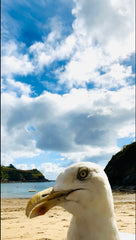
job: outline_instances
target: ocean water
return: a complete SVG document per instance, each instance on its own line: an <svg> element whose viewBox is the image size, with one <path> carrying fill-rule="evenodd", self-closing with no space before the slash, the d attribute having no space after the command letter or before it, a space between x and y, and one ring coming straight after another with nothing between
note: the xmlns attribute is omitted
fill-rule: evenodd
<svg viewBox="0 0 136 240"><path fill-rule="evenodd" d="M1 198L31 198L32 196L38 192L53 186L56 183L54 182L24 182L22 183L1 183ZM28 192L30 191L36 191L34 192Z"/></svg>

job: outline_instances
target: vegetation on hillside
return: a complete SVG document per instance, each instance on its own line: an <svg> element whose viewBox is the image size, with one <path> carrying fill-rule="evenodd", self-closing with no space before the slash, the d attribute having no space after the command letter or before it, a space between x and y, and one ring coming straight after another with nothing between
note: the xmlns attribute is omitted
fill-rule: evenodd
<svg viewBox="0 0 136 240"><path fill-rule="evenodd" d="M46 179L42 173L36 169L30 170L24 170L16 169L11 163L8 167L6 166L1 166L1 182L43 182L48 181L50 180Z"/></svg>

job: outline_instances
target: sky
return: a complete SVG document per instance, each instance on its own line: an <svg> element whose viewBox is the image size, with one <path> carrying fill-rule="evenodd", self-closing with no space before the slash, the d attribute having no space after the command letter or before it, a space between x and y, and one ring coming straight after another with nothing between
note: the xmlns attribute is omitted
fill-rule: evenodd
<svg viewBox="0 0 136 240"><path fill-rule="evenodd" d="M135 141L135 59L134 16L134 0L56 0L29 0L15 1L1 0L1 52L2 56L1 69L2 95L1 99L2 113L1 127L2 131L2 165L12 164L18 169L30 169L37 168L49 179L56 179L57 175L66 167L74 163L82 161L91 161L99 164L104 168L114 154L118 152L125 145Z"/></svg>

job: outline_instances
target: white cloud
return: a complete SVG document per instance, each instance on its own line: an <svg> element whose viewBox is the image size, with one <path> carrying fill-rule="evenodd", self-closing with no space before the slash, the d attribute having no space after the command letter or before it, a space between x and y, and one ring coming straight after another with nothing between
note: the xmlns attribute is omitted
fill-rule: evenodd
<svg viewBox="0 0 136 240"><path fill-rule="evenodd" d="M104 163L108 162L112 155L119 151L120 150L119 147L118 147L114 145L115 146L109 147L104 147L102 148L98 146L96 147L88 147L88 151L83 152L83 151L74 152L70 153L63 153L62 156L63 156L69 161L79 162L84 161L90 160L91 161L99 162L103 161Z"/></svg>
<svg viewBox="0 0 136 240"><path fill-rule="evenodd" d="M9 166L9 164L12 164L14 160L11 156L6 153L2 153L1 156L1 164L5 166Z"/></svg>
<svg viewBox="0 0 136 240"><path fill-rule="evenodd" d="M76 39L74 35L72 35L72 34L65 38L63 39L62 37L58 42L57 36L56 38L57 33L53 31L54 32L50 32L47 38L45 38L43 42L37 42L30 46L29 52L32 54L33 54L33 64L35 67L36 72L38 72L42 70L44 66L48 66L57 60L61 60L68 59L72 54L75 48L76 43Z"/></svg>
<svg viewBox="0 0 136 240"><path fill-rule="evenodd" d="M115 149L117 143L117 139L121 137L128 137L134 135L134 85L126 88L125 87L115 92L113 91L93 89L88 91L84 89L75 90L74 88L70 93L60 96L59 94L53 94L46 92L42 95L38 97L32 98L28 96L17 97L16 95L10 95L10 93L3 93L2 98L2 147L3 153L9 155L13 158L26 157L30 157L35 156L41 153L41 151L56 151L63 155L68 154L74 154L79 153L80 158L86 157L90 158L90 155L95 158L109 154ZM32 126L33 126L34 131L27 130Z"/></svg>
<svg viewBox="0 0 136 240"><path fill-rule="evenodd" d="M2 72L3 76L7 76L8 75L9 77L13 75L11 74L17 74L25 76L28 75L28 74L33 72L33 67L31 63L30 63L27 55L22 55L22 54L18 57L20 58L13 56L3 56L2 63Z"/></svg>
<svg viewBox="0 0 136 240"><path fill-rule="evenodd" d="M36 169L36 168L35 164L32 164L30 165L31 169Z"/></svg>
<svg viewBox="0 0 136 240"><path fill-rule="evenodd" d="M19 169L24 170L28 170L28 168L27 164L16 164L16 168Z"/></svg>
<svg viewBox="0 0 136 240"><path fill-rule="evenodd" d="M13 159L21 157L32 157L37 155L41 152L40 150L36 148L36 141L34 137L35 136L32 136L31 132L26 131L27 126L28 126L27 122L28 114L25 114L25 104L29 105L28 104L31 99L24 96L21 98L11 92L12 93L3 93L2 96L2 151L6 157L4 157L4 159L8 158L9 155L12 160ZM12 114L14 111L14 109L19 110L18 114L15 118ZM12 122L12 121L17 123L17 125L13 123L13 128L11 125L11 127L9 126L8 122L11 117L11 124L12 126ZM19 125L19 122L22 121L23 119L23 123ZM25 123L24 119L25 117L26 121ZM23 109L22 106L22 101L23 103Z"/></svg>
<svg viewBox="0 0 136 240"><path fill-rule="evenodd" d="M79 48L77 52L72 57L65 67L56 70L55 72L59 80L60 85L61 84L66 84L68 88L72 88L74 86L78 87L81 86L86 86L86 83L93 83L95 87L103 87L109 89L116 87L118 88L118 87L127 85L127 79L130 78L134 77L132 73L132 70L130 66L123 66L123 65L119 63L118 59L113 61L112 62L112 58L103 53L102 49L98 47L93 47L89 46L91 47L85 47L82 51L79 46ZM102 76L101 73L103 69L104 74Z"/></svg>
<svg viewBox="0 0 136 240"><path fill-rule="evenodd" d="M95 1L94 0L86 1L81 0L77 1L75 0L75 8L73 9L73 13L76 17L73 23L73 35L76 40L76 47L68 62L64 67L58 68L55 72L59 80L59 84L66 84L70 88L74 87L85 86L87 82L93 83L97 87L104 87L110 89L116 87L125 86L127 83L127 78L132 77L132 72L130 67L122 66L121 61L125 59L129 60L129 56L134 52L135 46L134 39L135 41L134 32L134 1L130 1L126 0L125 3L121 1L106 1L108 0L100 1L101 0ZM105 75L101 76L100 68L105 69Z"/></svg>
<svg viewBox="0 0 136 240"><path fill-rule="evenodd" d="M28 96L29 95L32 93L31 88L32 87L28 84L23 83L18 81L16 81L13 79L5 78L7 79L2 79L2 91L5 92L10 92L10 95L12 91L13 95L15 94L24 95Z"/></svg>
<svg viewBox="0 0 136 240"><path fill-rule="evenodd" d="M86 83L93 83L95 87L104 87L109 89L114 87L118 87L127 85L127 78L134 77L132 74L132 70L130 66L126 66L121 63L125 59L129 60L129 56L135 51L126 47L128 46L125 43L122 47L122 43L117 42L113 41L109 42L105 47L99 45L99 44L95 46L86 40L86 38L82 36L78 36L80 39L80 41L77 40L76 51L74 51L69 61L65 66L58 68L55 72L60 84L66 84L68 88L83 86L86 86ZM133 45L131 39L130 41L126 40L131 47ZM102 77L101 73L102 69L105 73Z"/></svg>
<svg viewBox="0 0 136 240"><path fill-rule="evenodd" d="M56 177L65 169L59 165L61 164L55 164L50 162L46 162L46 163L41 164L39 168L40 171L42 171L46 178L52 180L56 179Z"/></svg>
<svg viewBox="0 0 136 240"><path fill-rule="evenodd" d="M127 136L128 137L136 139L135 138L135 128L134 121L131 121L129 122L118 131L118 138L122 138L126 137L126 131L128 133Z"/></svg>
<svg viewBox="0 0 136 240"><path fill-rule="evenodd" d="M94 39L99 43L104 44L108 42L112 39L114 39L122 42L133 30L134 32L134 1L132 1L126 0L125 3L120 0L119 1L109 0L111 1L106 0L100 1L102 0L91 0L87 1L81 0L74 0L75 4L75 8L73 10L73 14L74 14L76 18L73 24L74 30L79 33L83 34L87 37L88 36Z"/></svg>
<svg viewBox="0 0 136 240"><path fill-rule="evenodd" d="M14 42L13 41L6 43L2 48L2 76L9 77L7 78L12 78L13 75L17 74L23 76L25 76L33 72L34 68L30 60L29 59L29 55L27 54L22 54L20 50L24 48L24 45L20 43L20 46L19 46Z"/></svg>
<svg viewBox="0 0 136 240"><path fill-rule="evenodd" d="M108 89L113 88L118 88L123 86L130 85L132 82L133 84L134 75L132 74L132 70L131 66L125 66L121 65L118 63L113 64L109 66L107 66L103 68L104 74L96 76L95 83L96 86L99 87L104 87Z"/></svg>
<svg viewBox="0 0 136 240"><path fill-rule="evenodd" d="M74 85L77 86L85 86L85 82L86 83L92 80L93 81L94 81L93 78L95 78L96 72L95 74L96 69L99 65L99 61L102 57L101 52L98 48L97 50L94 48L87 48L87 45L82 51L81 46L79 46L79 48L77 52L75 53L69 62L65 67L64 69L59 69L56 71L56 75L57 75L59 79L59 83L66 83L71 89Z"/></svg>

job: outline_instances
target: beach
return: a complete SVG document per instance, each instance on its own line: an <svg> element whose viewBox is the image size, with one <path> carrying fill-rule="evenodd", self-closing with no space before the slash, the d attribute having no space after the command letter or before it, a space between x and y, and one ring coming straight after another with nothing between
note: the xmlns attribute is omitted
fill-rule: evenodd
<svg viewBox="0 0 136 240"><path fill-rule="evenodd" d="M1 239L4 240L11 240L9 239L15 240L19 239L32 240L62 240L66 239L68 229L71 217L71 215L61 207L54 207L44 215L33 219L28 219L25 215L25 208L29 199L21 199L16 198L12 199L1 199ZM135 233L135 194L121 193L113 193L114 200L115 214L118 227L120 232Z"/></svg>

